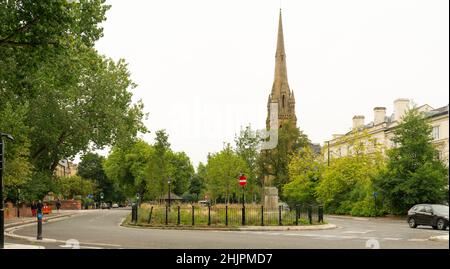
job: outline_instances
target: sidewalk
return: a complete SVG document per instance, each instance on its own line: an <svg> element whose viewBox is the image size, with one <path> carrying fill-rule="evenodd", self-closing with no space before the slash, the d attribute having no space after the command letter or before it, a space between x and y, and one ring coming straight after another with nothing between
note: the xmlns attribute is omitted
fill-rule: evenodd
<svg viewBox="0 0 450 269"><path fill-rule="evenodd" d="M190 226L163 226L141 225L136 225L124 222L120 225L123 227L133 228L150 229L157 229L180 230L194 230L217 231L300 231L323 230L334 229L338 227L334 224L324 224L310 225L288 226L258 226L230 227L220 227Z"/></svg>
<svg viewBox="0 0 450 269"><path fill-rule="evenodd" d="M449 235L447 234L448 235L433 236L429 238L429 240L436 241L447 241L448 243L449 239Z"/></svg>
<svg viewBox="0 0 450 269"><path fill-rule="evenodd" d="M389 220L402 221L406 221L407 216L399 216L391 215L372 217L360 217L348 215L325 215L328 217L339 219L348 219L361 220L366 221L374 219L381 220Z"/></svg>
<svg viewBox="0 0 450 269"><path fill-rule="evenodd" d="M45 249L45 247L41 246L34 245L16 244L10 243L6 243L4 249Z"/></svg>
<svg viewBox="0 0 450 269"><path fill-rule="evenodd" d="M17 218L5 219L5 228L8 228L21 225L24 224L32 223L37 221L37 217L20 217L22 218ZM56 211L50 214L46 215L43 216L43 222L45 222L50 219L52 219L69 216L70 216L80 212L82 210L60 210L59 214Z"/></svg>

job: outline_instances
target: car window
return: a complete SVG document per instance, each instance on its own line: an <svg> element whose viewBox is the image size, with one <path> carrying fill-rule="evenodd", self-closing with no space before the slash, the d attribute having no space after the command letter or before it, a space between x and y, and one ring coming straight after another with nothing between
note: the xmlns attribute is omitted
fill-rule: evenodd
<svg viewBox="0 0 450 269"><path fill-rule="evenodd" d="M432 206L425 206L425 212L429 213L433 212L432 208L430 207Z"/></svg>
<svg viewBox="0 0 450 269"><path fill-rule="evenodd" d="M425 207L423 206L418 206L417 210L415 211L418 212L426 212Z"/></svg>
<svg viewBox="0 0 450 269"><path fill-rule="evenodd" d="M448 215L449 213L449 207L444 205L433 205L432 207L434 212L442 214L444 214Z"/></svg>

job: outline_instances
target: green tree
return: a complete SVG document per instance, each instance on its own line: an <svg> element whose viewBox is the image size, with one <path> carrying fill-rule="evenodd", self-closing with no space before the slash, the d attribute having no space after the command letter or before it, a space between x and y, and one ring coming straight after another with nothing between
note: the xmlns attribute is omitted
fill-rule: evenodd
<svg viewBox="0 0 450 269"><path fill-rule="evenodd" d="M93 193L94 189L94 184L89 180L83 178L79 176L72 176L68 177L61 177L57 178L57 180L59 191L66 199L73 199L77 196L81 196L81 198Z"/></svg>
<svg viewBox="0 0 450 269"><path fill-rule="evenodd" d="M153 185L157 193L158 198L164 195L168 190L168 180L170 176L171 168L169 167L170 163L169 157L171 153L170 146L171 146L168 140L168 135L165 130L157 130L156 133L155 144L154 142L155 154L153 160L153 166L149 167L151 172Z"/></svg>
<svg viewBox="0 0 450 269"><path fill-rule="evenodd" d="M227 205L234 196L234 200L240 200L240 194L242 193L242 189L239 184L238 178L241 173L249 174L249 169L245 161L235 153L228 143L221 152L209 155L207 164L206 165L207 189L212 200L222 199ZM248 194L248 190L246 190L247 196Z"/></svg>
<svg viewBox="0 0 450 269"><path fill-rule="evenodd" d="M29 127L24 124L24 120L27 110L26 106L19 106L14 108L10 103L2 103L0 106L0 131L9 133L14 137L14 141L5 140L5 161L6 163L4 169L4 197L14 200L16 200L18 195L17 191L20 187L23 191L25 186L31 181L32 166L28 159L29 153L30 141L27 135L29 131Z"/></svg>
<svg viewBox="0 0 450 269"><path fill-rule="evenodd" d="M194 169L188 156L183 152L175 152L169 155L170 162L170 167L171 165L170 172L171 170L170 177L172 181L171 183L173 187L171 191L178 195L183 195L189 189L191 177L194 175Z"/></svg>
<svg viewBox="0 0 450 269"><path fill-rule="evenodd" d="M193 195L194 199L192 200L196 201L200 201L199 200L206 187L206 185L202 177L197 174L195 174L191 179L189 187L189 194Z"/></svg>
<svg viewBox="0 0 450 269"><path fill-rule="evenodd" d="M263 184L266 184L277 187L280 191L281 196L283 196L282 187L289 182L289 163L293 153L298 151L299 149L310 145L311 144L307 136L291 122L286 122L278 132L278 142L276 148L269 150L263 150L257 162L258 164L258 169L259 177L263 178L265 175L273 177L272 182L266 182Z"/></svg>
<svg viewBox="0 0 450 269"><path fill-rule="evenodd" d="M251 129L251 126L246 126L245 130L241 130L239 136L235 135L235 143L236 151L237 155L241 157L247 164L249 171L247 177L247 183L246 187L251 197L259 196L261 188L262 183L260 178L258 178L257 171L257 160L260 153L259 152L258 148L260 144L261 140L260 136L256 132Z"/></svg>
<svg viewBox="0 0 450 269"><path fill-rule="evenodd" d="M312 147L306 147L301 149L298 153L293 156L289 164L289 174L290 182L283 186L283 192L287 202L292 206L298 204L309 204L316 203L316 189L322 176L325 167L319 156L313 152Z"/></svg>
<svg viewBox="0 0 450 269"><path fill-rule="evenodd" d="M128 197L134 197L138 192L143 197L148 193L149 187L149 179L147 176L148 165L154 154L154 148L143 140L138 140L125 148L118 147L114 147L108 158L103 163L103 167L107 178L114 182L115 186L121 188Z"/></svg>
<svg viewBox="0 0 450 269"><path fill-rule="evenodd" d="M94 195L98 201L100 198L100 193L104 193L104 201L122 201L124 196L120 189L115 187L114 182L107 178L103 166L105 159L106 158L95 153L89 152L82 156L81 161L78 166L77 174L81 177L89 180L94 183L96 187L94 191Z"/></svg>
<svg viewBox="0 0 450 269"><path fill-rule="evenodd" d="M448 198L448 191L446 188L448 185L448 169L438 158L438 153L432 144L431 127L427 122L423 115L415 108L408 111L402 119L401 123L396 127L392 141L398 146L388 151L389 158L386 171L378 176L375 182L377 188L384 197L391 212L395 214L405 214L412 205L419 203L441 203Z"/></svg>
<svg viewBox="0 0 450 269"><path fill-rule="evenodd" d="M98 54L93 45L102 35L100 23L106 19L105 14L109 7L102 0L86 1L70 1L61 0L48 2L26 0L0 2L0 100L11 105L14 110L26 109L26 115L21 119L23 125L30 129L26 133L29 140L29 160L36 170L53 172L59 160L73 157L81 151L128 142L134 138L137 132L146 131L142 123L142 102L132 103L130 89L135 88L123 59L115 62Z"/></svg>
<svg viewBox="0 0 450 269"><path fill-rule="evenodd" d="M373 185L374 178L385 169L385 161L380 148L378 146L369 150L368 145L373 145L373 139L365 133L355 132L352 137L347 156L334 159L330 162L330 166L326 168L318 185L316 191L318 201L324 204L325 209L329 212L340 214L349 214L361 216L373 216L383 213L376 206L373 197L374 188Z"/></svg>

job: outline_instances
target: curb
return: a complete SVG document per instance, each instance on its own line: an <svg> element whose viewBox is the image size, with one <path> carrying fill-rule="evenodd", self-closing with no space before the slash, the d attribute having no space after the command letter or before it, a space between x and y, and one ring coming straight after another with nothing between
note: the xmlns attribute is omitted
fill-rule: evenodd
<svg viewBox="0 0 450 269"><path fill-rule="evenodd" d="M447 241L448 243L449 239L449 235L443 235L439 236L431 236L429 239L429 240L434 241L444 242Z"/></svg>
<svg viewBox="0 0 450 269"><path fill-rule="evenodd" d="M36 223L38 221L35 219L30 219L32 220L28 220L14 223L6 224L4 225L5 229L12 228L20 226L25 225L32 223ZM66 213L68 214L54 216L48 217L43 220L43 223L47 222L47 221L60 218L73 216L74 215L78 213Z"/></svg>
<svg viewBox="0 0 450 269"><path fill-rule="evenodd" d="M45 247L43 246L30 245L20 244L16 244L6 243L5 245L5 249L45 249Z"/></svg>
<svg viewBox="0 0 450 269"><path fill-rule="evenodd" d="M14 230L15 231L23 227L25 227L35 225L36 221L37 220L30 220L30 221L18 223L15 223L15 225L10 225L9 227L5 227L5 236L7 236L13 238L25 240L32 242L47 243L53 243L58 242L58 240L52 239L43 238L42 240L38 240L34 237L24 236L14 234ZM68 213L70 214L66 214L47 218L45 222L43 223L46 223L58 221L67 219L73 216L73 215L77 215L77 213Z"/></svg>
<svg viewBox="0 0 450 269"><path fill-rule="evenodd" d="M137 225L126 223L121 224L122 227L142 229L170 230L192 230L215 231L301 231L322 230L326 230L338 228L335 224L327 224L307 226L260 226L238 227L200 227L182 226L176 227L178 226L149 226Z"/></svg>

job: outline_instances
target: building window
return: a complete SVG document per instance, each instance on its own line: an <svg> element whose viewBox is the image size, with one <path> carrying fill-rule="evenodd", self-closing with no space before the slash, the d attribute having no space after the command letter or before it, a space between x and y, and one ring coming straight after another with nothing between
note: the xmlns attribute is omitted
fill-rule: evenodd
<svg viewBox="0 0 450 269"><path fill-rule="evenodd" d="M282 107L285 108L285 97L283 94L282 99Z"/></svg>
<svg viewBox="0 0 450 269"><path fill-rule="evenodd" d="M432 129L432 137L434 140L438 140L439 138L439 126L434 126Z"/></svg>

